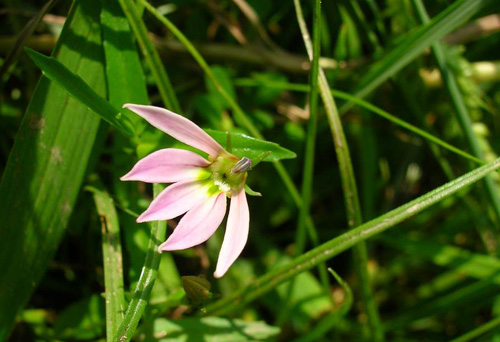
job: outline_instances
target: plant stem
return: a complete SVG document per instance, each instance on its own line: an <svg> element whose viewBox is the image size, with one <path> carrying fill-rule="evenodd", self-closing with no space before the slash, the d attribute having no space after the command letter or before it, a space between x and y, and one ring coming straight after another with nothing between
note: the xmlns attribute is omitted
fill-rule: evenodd
<svg viewBox="0 0 500 342"><path fill-rule="evenodd" d="M164 241L166 232L166 221L155 221L150 223L151 231L149 243L144 265L131 301L128 307L123 320L117 332L114 336L114 340L119 342L130 341L143 314L149 300L150 294L157 276L158 267L161 259L161 255L158 251L159 244ZM154 184L153 187L155 198L163 189L162 185Z"/></svg>
<svg viewBox="0 0 500 342"><path fill-rule="evenodd" d="M336 154L338 162L345 202L348 225L350 229L362 225L362 217L357 188L348 145L337 108L324 72L320 68L318 80L324 105L335 147ZM371 282L367 267L368 256L366 244L361 241L354 249L354 264L357 276L359 280L364 307L368 316L368 320L372 334L372 338L376 341L384 341L384 334L377 306L372 293ZM298 20L308 55L313 58L313 48L311 43L299 0L294 0Z"/></svg>

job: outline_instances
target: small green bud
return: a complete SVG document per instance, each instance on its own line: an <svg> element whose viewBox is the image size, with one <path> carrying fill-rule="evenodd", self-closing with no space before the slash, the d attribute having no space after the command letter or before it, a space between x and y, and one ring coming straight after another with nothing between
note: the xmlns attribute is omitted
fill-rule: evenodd
<svg viewBox="0 0 500 342"><path fill-rule="evenodd" d="M181 278L183 287L186 293L188 299L190 303L194 306L198 307L203 306L206 301L212 298L212 293L210 292L211 286L210 282L206 279L201 277L193 276L182 276Z"/></svg>

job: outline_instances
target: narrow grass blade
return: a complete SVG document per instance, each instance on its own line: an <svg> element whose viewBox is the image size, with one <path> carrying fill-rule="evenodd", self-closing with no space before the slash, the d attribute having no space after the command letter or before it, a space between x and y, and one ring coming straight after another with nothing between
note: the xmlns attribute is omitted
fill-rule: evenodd
<svg viewBox="0 0 500 342"><path fill-rule="evenodd" d="M489 332L491 332L499 329L500 327L500 317L497 317L493 319L471 331L461 336L450 341L451 342L466 342L471 341Z"/></svg>
<svg viewBox="0 0 500 342"><path fill-rule="evenodd" d="M43 17L51 8L57 0L49 0L36 14L26 25L23 29L19 34L12 48L6 56L0 69L0 85L7 81L3 78L7 73L11 65L15 62L22 50L22 48L26 40L31 36Z"/></svg>
<svg viewBox="0 0 500 342"><path fill-rule="evenodd" d="M428 24L424 25L414 32L409 35L405 40L393 49L384 57L373 64L368 72L362 79L355 93L355 97L362 98L371 92L390 77L396 73L409 63L433 43L438 41L447 34L462 24L490 2L492 0L460 0L455 2L437 16ZM350 102L340 108L341 113L345 112L351 107Z"/></svg>
<svg viewBox="0 0 500 342"><path fill-rule="evenodd" d="M316 135L317 131L318 91L318 79L319 69L320 47L321 13L321 4L319 0L314 0L313 20L314 34L312 50L310 56L312 63L312 67L310 79L309 105L309 117L307 127L307 135L305 147L304 158L302 186L302 204L299 211L299 216L295 243L296 255L300 255L303 251L305 247L306 231L306 219L309 214L311 204L313 180L314 162Z"/></svg>
<svg viewBox="0 0 500 342"><path fill-rule="evenodd" d="M122 251L120 239L120 229L118 217L113 201L108 193L93 188L93 194L94 200L99 216L101 224L102 242L104 272L106 305L106 334L108 342L114 341L113 337L123 319L125 308L122 259Z"/></svg>
<svg viewBox="0 0 500 342"><path fill-rule="evenodd" d="M466 139L474 155L480 159L484 158L479 140L473 130L469 112L466 105L453 72L448 68L443 48L438 41L432 45L433 54L441 73L445 87L451 99L452 105L457 114L457 117ZM490 203L495 213L497 221L497 228L500 228L500 197L497 186L491 177L485 177L484 182L490 199ZM425 24L430 20L423 4L420 0L414 0L413 2L416 8L421 21Z"/></svg>
<svg viewBox="0 0 500 342"><path fill-rule="evenodd" d="M0 185L0 217L3 237L0 243L0 267L2 271L0 284L0 340L5 340L11 329L16 316L28 301L55 253L66 228L80 189L99 125L99 118L71 97L59 86L42 77L35 90L18 133ZM87 0L74 2L53 55L69 70L80 76L99 94L105 94L104 66L99 19L100 3L95 0Z"/></svg>
<svg viewBox="0 0 500 342"><path fill-rule="evenodd" d="M472 171L412 201L343 234L311 250L295 259L287 265L271 271L230 295L206 307L207 314L214 315L220 315L227 314L252 301L276 287L276 286L300 273L310 269L318 264L335 256L348 249L356 244L380 233L415 215L481 179L491 172L500 168L500 158Z"/></svg>
<svg viewBox="0 0 500 342"><path fill-rule="evenodd" d="M128 136L134 136L134 131L132 124L121 114L119 110L115 108L101 96L96 93L80 76L76 75L55 58L45 56L31 49L26 49L27 53L33 61L42 71L45 76L60 86L76 99L93 111L103 119L115 127Z"/></svg>

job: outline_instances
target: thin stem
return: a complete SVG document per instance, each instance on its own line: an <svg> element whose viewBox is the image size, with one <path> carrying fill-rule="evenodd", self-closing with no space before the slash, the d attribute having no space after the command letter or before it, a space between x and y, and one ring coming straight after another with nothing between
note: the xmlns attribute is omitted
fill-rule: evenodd
<svg viewBox="0 0 500 342"><path fill-rule="evenodd" d="M329 124L335 147L336 154L338 162L345 202L348 225L351 229L362 224L362 217L357 188L348 145L337 108L324 72L320 68L318 81ZM372 332L372 336L375 341L384 341L384 333L377 307L372 293L370 277L367 270L368 255L366 246L363 242L354 247L354 263L357 276L359 280L363 302L368 318L369 324ZM313 48L311 43L299 0L294 0L297 15L297 19L301 30L308 55L312 58L313 54Z"/></svg>
<svg viewBox="0 0 500 342"><path fill-rule="evenodd" d="M206 313L212 315L221 315L228 314L275 288L280 284L313 267L337 255L364 240L381 233L430 207L483 178L491 172L500 168L500 157L494 161L478 168L421 196L414 200L343 234L332 239L296 258L288 264L269 272L229 295L206 307Z"/></svg>
<svg viewBox="0 0 500 342"><path fill-rule="evenodd" d="M128 307L123 320L117 332L114 336L114 340L119 342L130 341L143 314L149 300L150 294L157 276L158 267L161 259L161 255L158 251L159 244L164 241L166 233L166 221L156 221L150 223L151 233L147 252L144 265L138 281L131 301ZM162 185L154 184L153 187L155 198L163 189Z"/></svg>
<svg viewBox="0 0 500 342"><path fill-rule="evenodd" d="M302 187L302 203L300 207L295 239L295 255L299 255L303 253L306 246L306 231L307 219L310 215L310 209L312 193L314 164L315 146L317 127L318 95L318 79L320 52L320 34L321 28L320 24L321 12L321 4L320 0L315 0L313 14L314 52L312 58L312 66L310 82L309 105L310 116L308 121L306 146L305 147L303 172ZM325 265L319 267L323 289L328 297L329 287L328 278ZM288 306L290 302L290 298L295 284L293 279L289 284L286 298L283 305ZM280 320L283 321L287 319L291 310L286 309L281 311ZM318 241L313 244L316 246Z"/></svg>
<svg viewBox="0 0 500 342"><path fill-rule="evenodd" d="M309 109L310 115L308 120L307 135L304 158L302 189L302 204L300 208L297 230L296 241L296 255L301 254L305 247L305 231L306 219L309 214L311 202L313 181L315 146L317 127L318 93L318 77L319 67L320 45L320 33L321 3L319 0L315 0L314 4L313 19L314 34L313 43L312 69L311 73L309 101L310 105Z"/></svg>

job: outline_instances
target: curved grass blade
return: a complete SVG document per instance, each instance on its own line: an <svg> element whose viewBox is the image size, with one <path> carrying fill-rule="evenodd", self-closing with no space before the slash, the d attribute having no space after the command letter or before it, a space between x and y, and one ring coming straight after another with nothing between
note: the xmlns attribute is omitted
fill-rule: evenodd
<svg viewBox="0 0 500 342"><path fill-rule="evenodd" d="M500 157L494 161L476 169L421 196L416 199L343 234L313 249L298 257L288 264L264 275L230 295L206 307L207 314L214 315L222 315L230 313L271 290L283 282L288 280L301 273L308 270L322 262L331 258L350 248L356 244L380 233L415 215L481 179L491 172L500 168Z"/></svg>

